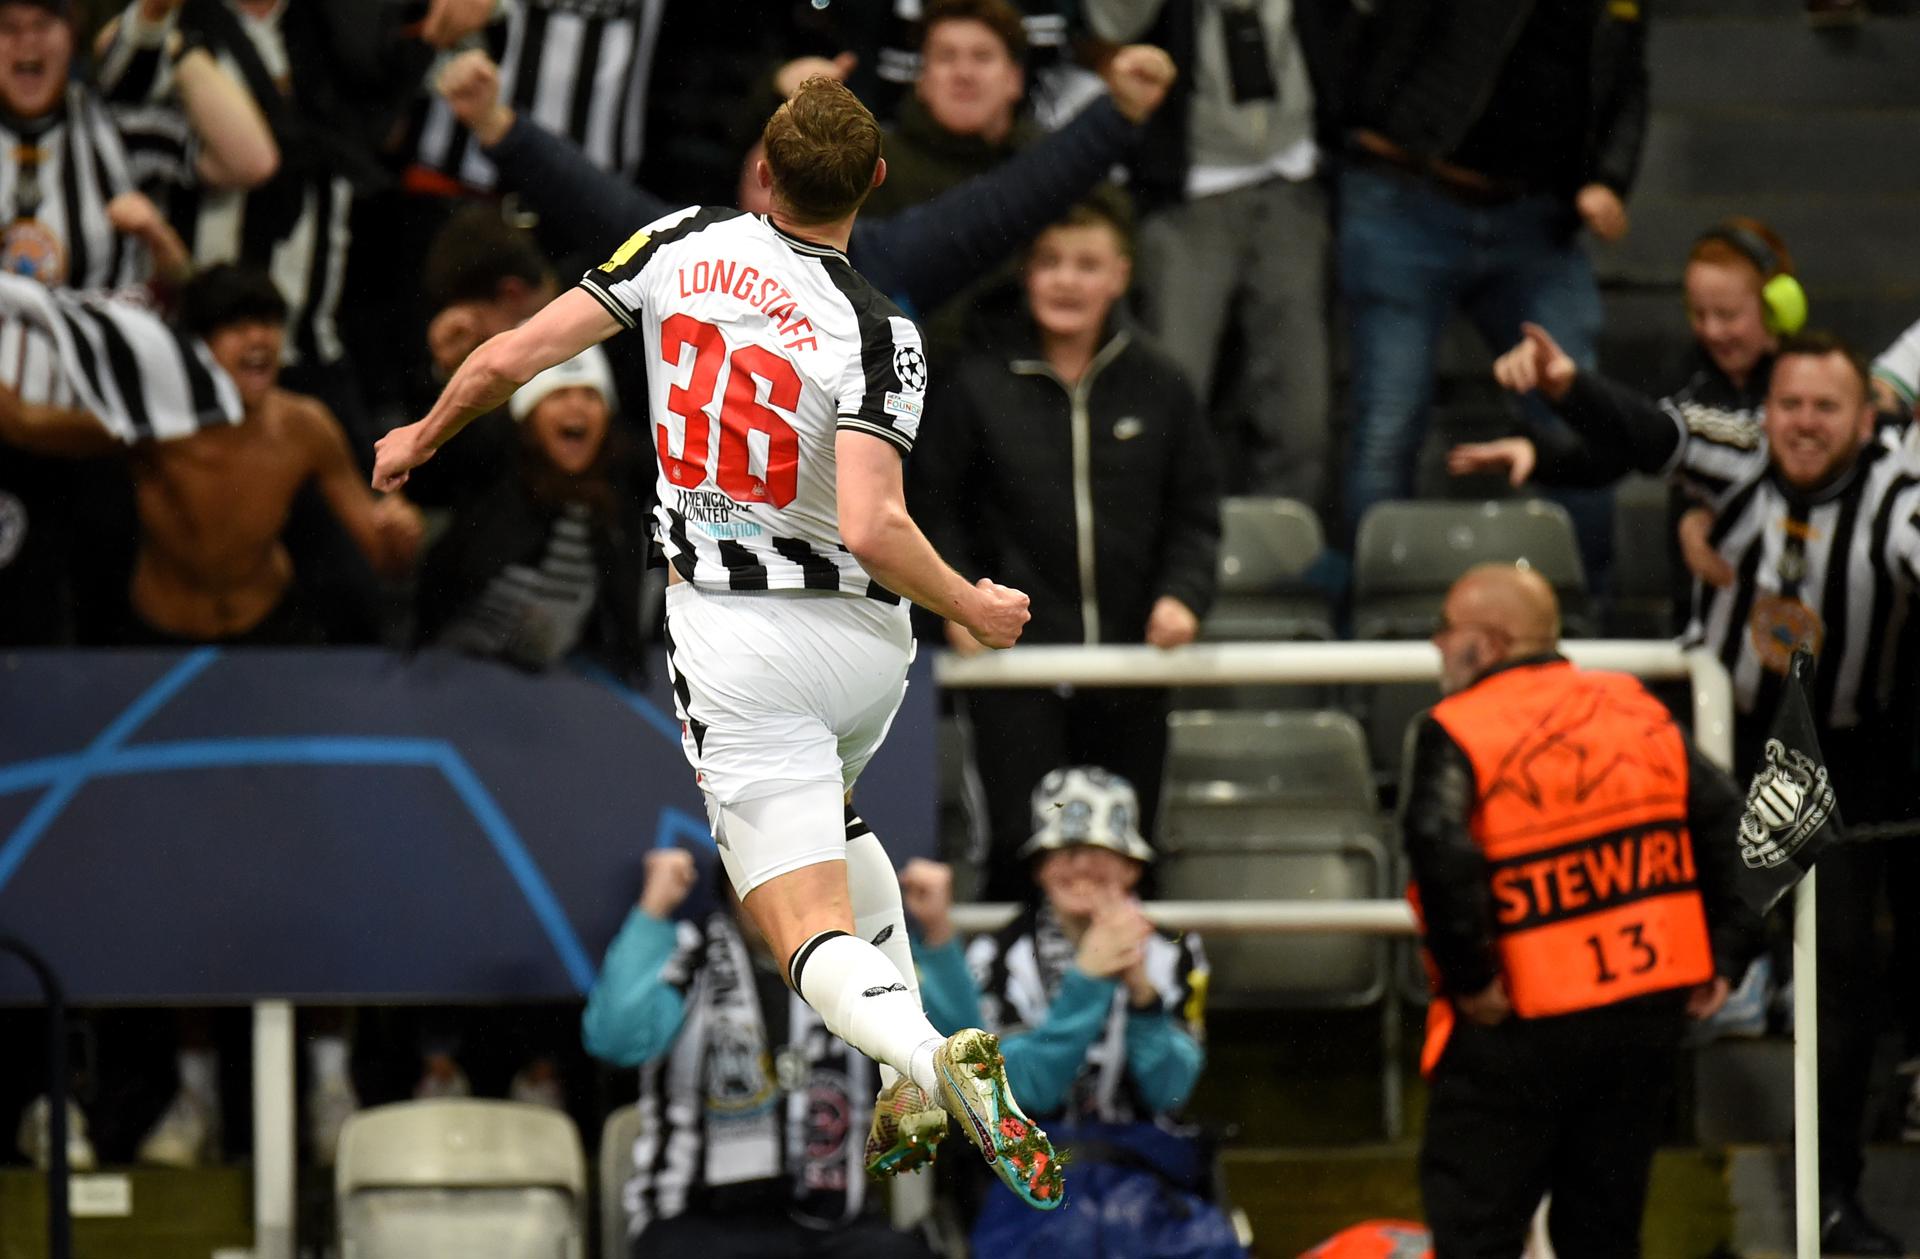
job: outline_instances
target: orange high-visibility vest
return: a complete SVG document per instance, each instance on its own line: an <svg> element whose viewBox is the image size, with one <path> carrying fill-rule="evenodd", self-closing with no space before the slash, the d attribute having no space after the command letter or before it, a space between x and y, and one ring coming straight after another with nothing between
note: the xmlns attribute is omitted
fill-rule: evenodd
<svg viewBox="0 0 1920 1259"><path fill-rule="evenodd" d="M1668 711L1635 680L1624 675L1584 671L1557 660L1504 669L1443 700L1431 713L1472 762L1477 796L1469 826L1488 863L1501 975L1516 1015L1537 1018L1599 1007L1641 995L1706 982L1714 970L1687 819L1689 770L1684 742ZM1445 1029L1430 1022L1428 1050L1435 1060ZM1451 1011L1435 1010L1435 1021L1450 1026Z"/></svg>

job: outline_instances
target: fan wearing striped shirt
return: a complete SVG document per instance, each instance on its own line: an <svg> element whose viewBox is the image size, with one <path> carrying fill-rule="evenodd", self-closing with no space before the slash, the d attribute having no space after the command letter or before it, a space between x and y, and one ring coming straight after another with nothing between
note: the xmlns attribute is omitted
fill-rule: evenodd
<svg viewBox="0 0 1920 1259"><path fill-rule="evenodd" d="M199 275L181 295L181 323L236 387L242 415L239 424L202 427L172 439L127 441L106 419L80 405L24 401L15 389L0 386L0 440L40 454L86 457L125 453L129 460L140 527L124 640L137 643L289 644L319 641L318 617L299 600L293 562L281 537L297 494L311 482L374 570L396 578L409 572L423 532L419 512L399 496L377 499L365 489L337 421L316 401L277 386L286 304L264 274L221 265ZM121 381L119 396L136 393L138 381Z"/></svg>
<svg viewBox="0 0 1920 1259"><path fill-rule="evenodd" d="M1761 427L1726 425L1653 402L1579 367L1542 329L1527 324L1525 339L1496 363L1496 378L1510 390L1537 392L1574 431L1593 466L1667 474L1715 513L1711 539L1727 569L1725 585L1697 582L1688 638L1716 654L1732 675L1735 705L1735 771L1743 776L1756 771L1792 652L1804 646L1817 659L1811 711L1842 814L1851 830L1886 822L1910 828L1920 806L1914 789L1914 704L1894 688L1914 665L1907 610L1920 587L1920 468L1895 431L1877 425L1866 366L1850 348L1832 336L1808 332L1782 339L1769 382ZM1831 1253L1890 1255L1902 1250L1861 1208L1862 1133L1876 1036L1884 1008L1875 922L1883 893L1907 938L1920 929L1920 861L1911 838L1853 841L1822 856L1818 894L1820 1152L1824 1248Z"/></svg>
<svg viewBox="0 0 1920 1259"><path fill-rule="evenodd" d="M492 338L466 358L426 418L387 434L376 447L375 488L394 489L469 421L497 407L532 376L627 328L638 329L650 361L649 422L660 470L655 524L669 564L666 648L686 750L731 882L800 994L831 1031L884 1066L867 1167L879 1176L926 1162L951 1117L1020 1199L1042 1210L1060 1206L1064 1187L1052 1145L1015 1103L994 1036L974 1027L941 1037L921 1008L893 864L870 830L850 826L844 806L898 711L914 646L904 598L965 626L986 647L1011 647L1029 617L1026 594L986 579L971 584L940 557L905 508L902 472L926 402L927 366L918 329L848 264L845 252L861 204L886 177L878 123L842 83L816 76L771 115L756 179L772 196L765 216L694 205L646 226L521 327Z"/></svg>
<svg viewBox="0 0 1920 1259"><path fill-rule="evenodd" d="M262 115L240 87L198 49L180 49L176 66L186 113L171 119L148 111L112 109L89 88L71 79L74 34L70 5L63 0L5 0L0 9L0 267L50 284L86 289L116 288L139 282L154 270L148 254L160 237L161 217L137 190L154 173L166 169L176 180L249 187L270 177L279 153ZM144 0L166 6L178 0Z"/></svg>

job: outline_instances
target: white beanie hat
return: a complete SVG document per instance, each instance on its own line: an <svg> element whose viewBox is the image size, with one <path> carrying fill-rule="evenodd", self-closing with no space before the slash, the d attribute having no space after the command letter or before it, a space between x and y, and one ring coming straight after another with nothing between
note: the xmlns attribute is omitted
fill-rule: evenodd
<svg viewBox="0 0 1920 1259"><path fill-rule="evenodd" d="M513 394L508 405L515 421L523 421L546 396L563 388L582 386L597 390L606 402L610 412L618 409L618 402L610 366L604 352L596 346L590 346L575 357L549 368L533 377Z"/></svg>

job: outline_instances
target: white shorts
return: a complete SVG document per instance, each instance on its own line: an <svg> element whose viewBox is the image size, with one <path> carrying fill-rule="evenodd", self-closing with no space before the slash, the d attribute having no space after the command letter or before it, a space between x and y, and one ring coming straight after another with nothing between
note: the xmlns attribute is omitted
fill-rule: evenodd
<svg viewBox="0 0 1920 1259"><path fill-rule="evenodd" d="M678 582L667 589L667 657L686 754L704 794L737 892L744 894L779 873L844 856L844 816L836 807L830 818L818 806L796 810L795 825L769 837L760 827L742 825L723 837L729 807L788 793L823 799L819 788L830 784L836 797L849 790L883 741L901 702L915 648L906 607L865 598L800 592L716 593Z"/></svg>

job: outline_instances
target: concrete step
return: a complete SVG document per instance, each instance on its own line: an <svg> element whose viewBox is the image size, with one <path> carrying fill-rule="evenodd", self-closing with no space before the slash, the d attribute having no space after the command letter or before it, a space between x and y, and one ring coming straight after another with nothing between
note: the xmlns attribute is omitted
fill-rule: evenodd
<svg viewBox="0 0 1920 1259"><path fill-rule="evenodd" d="M1805 19L1789 0L1660 0L1653 14L1655 22L1709 18L1735 18L1771 21L1785 27L1805 27ZM1866 0L1870 19L1913 15L1920 12L1920 0Z"/></svg>
<svg viewBox="0 0 1920 1259"><path fill-rule="evenodd" d="M1920 218L1920 193L1868 196L1853 194L1836 185L1822 183L1813 187L1739 196L1635 197L1631 202L1632 230L1621 244L1593 247L1593 259L1603 282L1618 286L1668 286L1674 284L1691 244L1705 228L1731 215L1752 215L1770 224L1792 247L1798 272L1811 292L1836 291L1912 298L1920 308L1920 234L1912 230ZM1920 164L1920 152L1909 159Z"/></svg>
<svg viewBox="0 0 1920 1259"><path fill-rule="evenodd" d="M1794 1195L1792 1152L1774 1147L1745 1147L1727 1152L1728 1189L1733 1212L1733 1250L1745 1259L1781 1259L1794 1253ZM1905 1243L1908 1256L1920 1253L1920 1146L1881 1146L1868 1149L1860 1197L1867 1214Z"/></svg>
<svg viewBox="0 0 1920 1259"><path fill-rule="evenodd" d="M1815 106L1775 108L1764 93L1751 96L1725 111L1662 109L1651 120L1634 198L1773 195L1792 189L1869 196L1920 192L1920 102L1910 91L1909 102L1898 108L1860 109Z"/></svg>
<svg viewBox="0 0 1920 1259"><path fill-rule="evenodd" d="M1231 1149L1222 1156L1231 1204L1245 1211L1253 1227L1256 1253L1278 1259L1300 1253L1342 1229L1373 1218L1421 1219L1416 1148L1411 1143L1328 1149ZM1716 1155L1693 1148L1662 1149L1656 1157L1643 1237L1645 1259L1697 1259L1724 1247L1733 1235L1733 1218L1727 1197L1723 1163Z"/></svg>
<svg viewBox="0 0 1920 1259"><path fill-rule="evenodd" d="M1655 110L1696 109L1735 111L1760 106L1775 109L1802 107L1831 108L1911 107L1915 99L1913 66L1920 63L1920 21L1905 17L1871 20L1859 27L1836 32L1810 32L1785 0L1780 0L1777 18L1742 17L1679 21L1654 20L1650 25L1648 57Z"/></svg>

